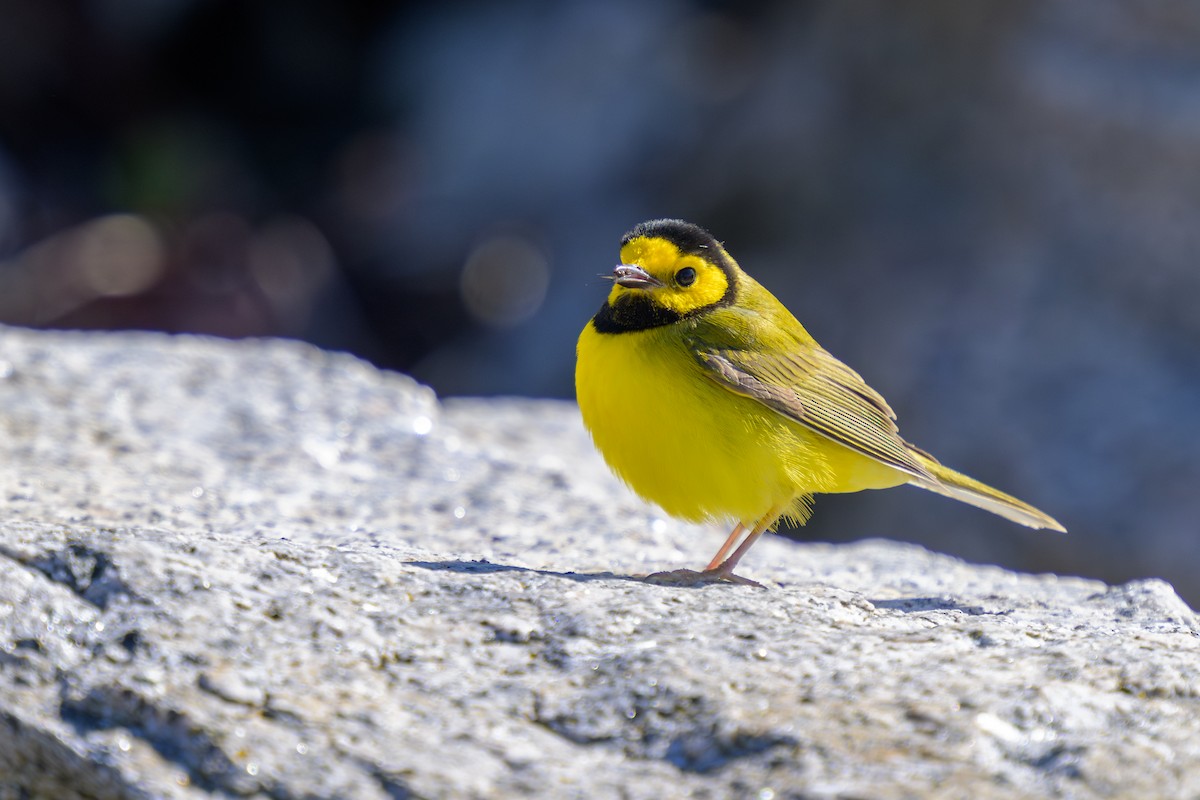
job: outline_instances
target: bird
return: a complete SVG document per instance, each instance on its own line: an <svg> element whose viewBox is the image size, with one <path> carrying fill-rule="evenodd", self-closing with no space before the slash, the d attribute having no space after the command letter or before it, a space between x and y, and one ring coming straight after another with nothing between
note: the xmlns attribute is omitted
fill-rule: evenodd
<svg viewBox="0 0 1200 800"><path fill-rule="evenodd" d="M669 516L693 522L732 521L734 529L700 575L710 580L759 585L733 571L757 540L784 520L803 525L811 515L813 495L914 485L979 507L1026 526L1065 532L1063 525L1035 507L950 468L900 436L891 406L856 372L821 347L783 303L745 272L708 230L679 219L657 219L637 225L621 239L620 262L608 277L613 284L601 308L586 324L577 342L575 380L577 401L585 428L611 470L639 496L660 506Z"/></svg>

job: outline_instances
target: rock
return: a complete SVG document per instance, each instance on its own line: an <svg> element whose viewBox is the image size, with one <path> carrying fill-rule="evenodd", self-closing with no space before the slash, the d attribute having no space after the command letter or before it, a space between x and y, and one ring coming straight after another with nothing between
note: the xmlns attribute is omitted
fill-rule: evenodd
<svg viewBox="0 0 1200 800"><path fill-rule="evenodd" d="M744 563L744 573L768 586L656 585L640 578L653 571L703 565L725 532L669 521L622 489L594 454L571 403L504 399L439 401L423 386L349 358L282 341L225 342L144 334L91 335L0 330L0 798L10 798L857 797L1180 797L1200 794L1200 621L1165 582L1150 580L1115 587L1077 578L1017 574L879 540L835 547L763 540Z"/></svg>

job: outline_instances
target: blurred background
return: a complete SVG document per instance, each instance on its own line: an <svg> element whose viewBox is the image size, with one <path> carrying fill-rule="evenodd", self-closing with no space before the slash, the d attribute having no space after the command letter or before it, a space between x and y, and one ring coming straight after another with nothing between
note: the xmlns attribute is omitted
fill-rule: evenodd
<svg viewBox="0 0 1200 800"><path fill-rule="evenodd" d="M705 225L836 354L854 367L895 406L905 436L950 464L1045 508L1071 529L1068 536L1038 533L914 489L819 498L813 522L796 537L836 541L881 536L914 541L976 561L1119 580L1160 575L1200 605L1200 6L1184 0L1135 5L1114 0L856 2L288 2L284 0L0 0L0 322L41 328L134 329L300 338L412 374L444 394L572 397L575 335L602 301L622 233L643 219L676 215Z"/></svg>

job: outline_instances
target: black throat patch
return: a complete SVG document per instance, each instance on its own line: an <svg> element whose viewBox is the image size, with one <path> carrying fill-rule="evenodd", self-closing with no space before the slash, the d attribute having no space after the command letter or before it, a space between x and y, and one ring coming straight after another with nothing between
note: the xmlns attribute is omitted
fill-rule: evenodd
<svg viewBox="0 0 1200 800"><path fill-rule="evenodd" d="M652 301L648 295L640 293L636 294L631 293L622 297L614 304L605 303L593 318L593 326L598 333L609 334L638 331L673 324L684 318L681 314Z"/></svg>

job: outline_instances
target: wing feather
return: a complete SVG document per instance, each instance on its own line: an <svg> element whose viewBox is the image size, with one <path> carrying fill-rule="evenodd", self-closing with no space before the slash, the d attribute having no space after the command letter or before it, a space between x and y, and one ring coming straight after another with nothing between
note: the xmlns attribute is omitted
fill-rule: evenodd
<svg viewBox="0 0 1200 800"><path fill-rule="evenodd" d="M773 410L842 445L918 478L934 479L898 433L894 412L877 392L869 387L857 373L815 344L798 343L794 349L760 352L731 348L713 348L693 343L692 352L712 380L734 392L757 400Z"/></svg>

